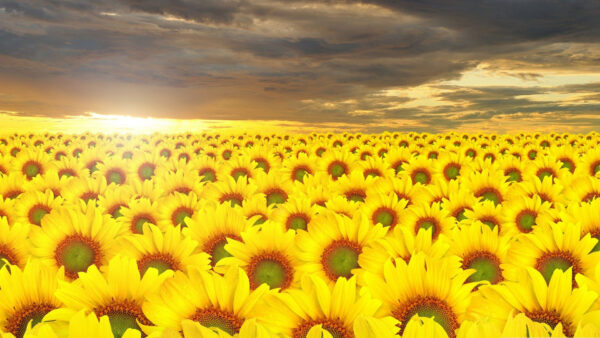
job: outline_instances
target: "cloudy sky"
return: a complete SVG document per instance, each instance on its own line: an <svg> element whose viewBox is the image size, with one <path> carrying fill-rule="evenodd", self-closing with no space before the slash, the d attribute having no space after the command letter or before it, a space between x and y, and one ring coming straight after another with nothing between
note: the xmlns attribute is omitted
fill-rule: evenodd
<svg viewBox="0 0 600 338"><path fill-rule="evenodd" d="M348 129L375 132L386 130L413 131L557 131L586 132L600 129L600 0L304 0L117 0L95 1L55 0L0 0L0 125L42 122L67 127L83 121L134 121L138 118L165 123L186 119L185 125L202 122L204 126L231 126L241 121L266 122L270 126Z"/></svg>

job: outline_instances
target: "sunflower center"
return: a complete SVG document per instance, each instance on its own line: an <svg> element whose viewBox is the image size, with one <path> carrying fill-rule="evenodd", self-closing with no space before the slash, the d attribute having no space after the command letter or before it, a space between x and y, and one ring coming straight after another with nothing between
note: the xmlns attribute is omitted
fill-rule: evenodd
<svg viewBox="0 0 600 338"><path fill-rule="evenodd" d="M303 182L304 179L306 175L307 175L310 173L307 167L297 167L293 172L293 179L298 181Z"/></svg>
<svg viewBox="0 0 600 338"><path fill-rule="evenodd" d="M238 179L242 177L246 177L250 176L248 170L244 168L236 168L231 172L231 176L237 181Z"/></svg>
<svg viewBox="0 0 600 338"><path fill-rule="evenodd" d="M565 271L570 268L573 267L573 276L581 272L577 261L571 253L563 251L558 251L554 252L546 253L537 259L535 267L543 276L548 284L555 270L559 269Z"/></svg>
<svg viewBox="0 0 600 338"><path fill-rule="evenodd" d="M401 322L400 327L400 334L403 334L406 325L415 314L421 317L433 318L434 320L444 328L449 337L454 338L455 336L455 331L459 326L456 316L448 304L444 301L435 297L429 296L419 296L401 305L397 309L392 312L392 315Z"/></svg>
<svg viewBox="0 0 600 338"><path fill-rule="evenodd" d="M162 253L158 253L146 255L138 260L138 267L142 276L149 268L153 268L157 269L159 274L161 274L167 270L178 270L178 265L174 259L170 255Z"/></svg>
<svg viewBox="0 0 600 338"><path fill-rule="evenodd" d="M499 192L496 190L492 188L486 188L481 190L475 195L480 198L484 201L490 201L494 203L496 205L500 204L502 202L502 198Z"/></svg>
<svg viewBox="0 0 600 338"><path fill-rule="evenodd" d="M536 219L537 215L536 213L530 210L523 210L518 214L516 218L516 222L518 229L522 232L526 233L531 232L533 227L536 223Z"/></svg>
<svg viewBox="0 0 600 338"><path fill-rule="evenodd" d="M470 254L463 258L463 263L462 265L463 269L475 269L476 271L466 280L469 282L476 282L486 280L493 284L500 282L502 278L499 259L492 253L485 251L478 251Z"/></svg>
<svg viewBox="0 0 600 338"><path fill-rule="evenodd" d="M299 230L306 230L308 221L306 217L306 216L299 214L294 214L296 215L292 215L288 218L287 227L288 229Z"/></svg>
<svg viewBox="0 0 600 338"><path fill-rule="evenodd" d="M143 214L144 215L139 215L135 217L132 223L132 232L138 234L142 234L143 232L143 225L147 223L155 224L154 220L151 216Z"/></svg>
<svg viewBox="0 0 600 338"><path fill-rule="evenodd" d="M268 284L271 289L278 288L284 289L288 287L292 280L293 271L288 261L281 253L275 252L271 252L269 253L263 253L252 258L247 268L248 274L250 278L250 285L251 289L255 289L259 286L264 283Z"/></svg>
<svg viewBox="0 0 600 338"><path fill-rule="evenodd" d="M210 168L206 168L206 169L200 171L199 174L201 177L201 181L204 182L215 182L216 180L216 174L214 170Z"/></svg>
<svg viewBox="0 0 600 338"><path fill-rule="evenodd" d="M423 218L416 223L415 232L416 233L418 233L420 229L422 229L426 230L431 228L432 230L432 239L436 239L440 231L437 220L433 218Z"/></svg>
<svg viewBox="0 0 600 338"><path fill-rule="evenodd" d="M444 174L446 178L446 179L451 180L455 179L459 176L460 172L460 166L456 164L452 163L449 163L444 170Z"/></svg>
<svg viewBox="0 0 600 338"><path fill-rule="evenodd" d="M23 165L23 173L30 179L40 174L41 170L41 166L37 163L34 161L29 161Z"/></svg>
<svg viewBox="0 0 600 338"><path fill-rule="evenodd" d="M404 162L402 161L400 161L393 166L396 174L404 170L403 166Z"/></svg>
<svg viewBox="0 0 600 338"><path fill-rule="evenodd" d="M551 169L543 168L538 171L537 175L541 182L542 181L547 177L549 177L552 179L554 176L554 174L552 170Z"/></svg>
<svg viewBox="0 0 600 338"><path fill-rule="evenodd" d="M145 325L152 325L144 315L139 305L138 305L132 301L124 301L119 303L114 303L94 310L98 318L107 315L110 323L112 332L115 338L120 338L125 334L128 329L132 329L142 331L138 323L139 322Z"/></svg>
<svg viewBox="0 0 600 338"><path fill-rule="evenodd" d="M62 178L63 177L71 177L76 176L76 174L74 170L67 168L59 171L58 175Z"/></svg>
<svg viewBox="0 0 600 338"><path fill-rule="evenodd" d="M474 150L470 149L466 152L466 155L472 158L474 158L476 154L476 152Z"/></svg>
<svg viewBox="0 0 600 338"><path fill-rule="evenodd" d="M335 241L326 248L323 253L321 262L326 274L331 280L335 281L340 277L350 278L352 275L352 270L359 267L358 262L358 258L362 250L362 248L357 244L344 239Z"/></svg>
<svg viewBox="0 0 600 338"><path fill-rule="evenodd" d="M283 191L279 189L274 189L266 193L267 203L267 205L278 204L285 203L287 199L287 194Z"/></svg>
<svg viewBox="0 0 600 338"><path fill-rule="evenodd" d="M101 261L100 256L101 256L98 244L89 238L79 235L75 235L66 238L58 245L55 253L57 264L65 267L65 274L74 279L77 277L78 272L82 272L87 270L87 268L93 264L97 264Z"/></svg>
<svg viewBox="0 0 600 338"><path fill-rule="evenodd" d="M593 252L600 251L600 229L598 229L590 233L592 238L598 239L596 244L592 250L591 252Z"/></svg>
<svg viewBox="0 0 600 338"><path fill-rule="evenodd" d="M594 175L600 171L600 161L595 161L591 166L592 175Z"/></svg>
<svg viewBox="0 0 600 338"><path fill-rule="evenodd" d="M112 216L112 217L116 219L117 218L123 216L121 212L121 208L125 206L122 204L118 204L113 207L112 208L110 213Z"/></svg>
<svg viewBox="0 0 600 338"><path fill-rule="evenodd" d="M8 319L7 317L6 331L12 333L15 337L19 338L23 337L27 328L29 322L31 322L31 327L33 327L40 322L46 314L55 309L55 306L48 304L35 304L30 304L25 307L20 309L12 314Z"/></svg>
<svg viewBox="0 0 600 338"><path fill-rule="evenodd" d="M259 168L266 172L268 172L270 166L269 166L267 161L263 159L255 159L256 164L257 168Z"/></svg>
<svg viewBox="0 0 600 338"><path fill-rule="evenodd" d="M151 179L154 175L155 167L155 165L151 163L144 163L139 167L138 172L139 177L143 180L147 180Z"/></svg>
<svg viewBox="0 0 600 338"><path fill-rule="evenodd" d="M396 216L395 218L396 213L392 210L388 209L390 208L381 207L374 212L373 217L373 223L377 224L378 223L382 224L384 226L392 226L396 224Z"/></svg>
<svg viewBox="0 0 600 338"><path fill-rule="evenodd" d="M563 158L565 159L561 159L560 162L562 163L561 168L567 168L572 174L574 171L575 166L573 162L573 161L567 158Z"/></svg>
<svg viewBox="0 0 600 338"><path fill-rule="evenodd" d="M41 225L41 221L44 216L50 212L50 208L44 205L40 205L38 204L31 208L28 215L30 224L34 224L39 226Z"/></svg>
<svg viewBox="0 0 600 338"><path fill-rule="evenodd" d="M329 173L332 177L336 179L340 177L346 173L346 165L342 163L337 161L330 164L329 169Z"/></svg>
<svg viewBox="0 0 600 338"><path fill-rule="evenodd" d="M223 195L220 200L221 203L229 202L232 207L238 206L242 206L243 201L243 197L239 194L235 193L230 193Z"/></svg>
<svg viewBox="0 0 600 338"><path fill-rule="evenodd" d="M240 241L242 240L239 236L231 234L222 234L214 237L206 243L203 250L211 255L211 264L214 266L219 261L223 258L233 256L224 248L227 243L227 238L231 238Z"/></svg>
<svg viewBox="0 0 600 338"><path fill-rule="evenodd" d="M106 174L106 178L109 184L112 183L118 184L122 184L123 183L125 179L125 175L122 171L117 169L109 170Z"/></svg>
<svg viewBox="0 0 600 338"><path fill-rule="evenodd" d="M425 171L423 170L418 170L413 173L412 178L414 184L419 183L423 184L425 185L429 183L431 179L430 175Z"/></svg>
<svg viewBox="0 0 600 338"><path fill-rule="evenodd" d="M191 319L201 324L202 326L213 329L219 329L230 335L234 335L238 333L244 321L233 313L219 309L211 307L212 308L198 309Z"/></svg>
<svg viewBox="0 0 600 338"><path fill-rule="evenodd" d="M327 318L323 318L325 319L303 321L300 325L293 330L292 335L293 338L305 338L312 327L317 325L321 325L323 329L327 331L334 338L353 338L354 334L347 328L344 325L341 321Z"/></svg>
<svg viewBox="0 0 600 338"><path fill-rule="evenodd" d="M0 244L0 268L1 268L6 264L5 259L10 264L14 264L18 261L17 260L14 253L12 249L6 245Z"/></svg>
<svg viewBox="0 0 600 338"><path fill-rule="evenodd" d="M525 315L532 320L539 323L543 323L549 325L553 330L559 322L563 324L564 334L568 337L574 336L571 330L571 326L562 322L560 315L554 310L550 311L545 311L525 312Z"/></svg>
<svg viewBox="0 0 600 338"><path fill-rule="evenodd" d="M366 193L362 190L353 190L346 192L345 196L349 201L360 202L364 202L364 201L366 197Z"/></svg>
<svg viewBox="0 0 600 338"><path fill-rule="evenodd" d="M508 177L507 181L512 182L520 182L522 179L520 171L516 169L510 169L505 172L505 176L509 176Z"/></svg>
<svg viewBox="0 0 600 338"><path fill-rule="evenodd" d="M186 225L185 222L186 217L191 217L194 211L189 208L185 207L180 207L173 212L172 217L172 223L177 226L178 225Z"/></svg>
<svg viewBox="0 0 600 338"><path fill-rule="evenodd" d="M466 215L465 217L466 208L462 207L462 208L457 209L454 214L454 216L459 223L461 221L467 219Z"/></svg>

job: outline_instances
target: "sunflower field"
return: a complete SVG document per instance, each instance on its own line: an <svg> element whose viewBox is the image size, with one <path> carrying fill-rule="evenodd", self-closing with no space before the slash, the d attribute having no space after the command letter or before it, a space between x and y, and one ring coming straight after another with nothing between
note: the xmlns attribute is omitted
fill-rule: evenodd
<svg viewBox="0 0 600 338"><path fill-rule="evenodd" d="M206 132L197 134L17 134L0 136L0 337L87 337L312 337L600 337L600 134L542 134L389 133L377 134L344 133L276 134Z"/></svg>

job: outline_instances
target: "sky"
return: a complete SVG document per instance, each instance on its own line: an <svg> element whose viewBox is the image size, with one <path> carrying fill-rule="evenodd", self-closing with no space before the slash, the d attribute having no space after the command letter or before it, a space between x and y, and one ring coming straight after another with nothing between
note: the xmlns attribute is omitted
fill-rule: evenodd
<svg viewBox="0 0 600 338"><path fill-rule="evenodd" d="M0 131L51 130L68 132L113 130L131 132L172 131L237 128L306 131L322 130L374 132L391 131L446 132L514 132L529 131L588 132L600 129L600 1L596 0L223 0L117 0L91 1L57 0L0 0Z"/></svg>

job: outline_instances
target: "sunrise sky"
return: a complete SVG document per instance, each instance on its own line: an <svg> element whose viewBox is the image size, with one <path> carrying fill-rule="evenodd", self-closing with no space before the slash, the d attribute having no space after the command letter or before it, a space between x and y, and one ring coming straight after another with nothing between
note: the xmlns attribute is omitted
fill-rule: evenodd
<svg viewBox="0 0 600 338"><path fill-rule="evenodd" d="M96 1L56 0L0 0L0 131L45 130L69 132L98 131L150 132L238 128L304 131L322 130L379 132L387 130L441 132L449 130L499 132L532 131L587 132L600 129L600 0L328 0L302 1L280 0L118 0Z"/></svg>

